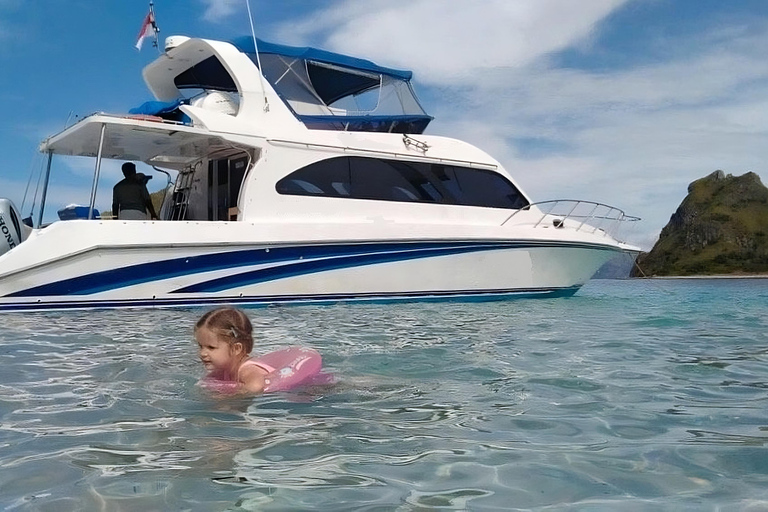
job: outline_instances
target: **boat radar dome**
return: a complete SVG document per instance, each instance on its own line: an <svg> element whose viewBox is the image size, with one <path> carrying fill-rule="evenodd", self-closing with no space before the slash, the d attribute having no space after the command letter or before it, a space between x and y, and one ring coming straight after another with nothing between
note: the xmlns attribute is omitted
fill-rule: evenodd
<svg viewBox="0 0 768 512"><path fill-rule="evenodd" d="M175 36L170 36L166 38L164 48L166 52L180 45L191 38L184 36L177 35Z"/></svg>

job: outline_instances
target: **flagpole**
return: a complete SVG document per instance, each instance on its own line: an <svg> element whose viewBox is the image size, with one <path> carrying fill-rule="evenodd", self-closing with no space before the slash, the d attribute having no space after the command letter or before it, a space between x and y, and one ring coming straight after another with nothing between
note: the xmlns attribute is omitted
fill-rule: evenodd
<svg viewBox="0 0 768 512"><path fill-rule="evenodd" d="M153 0L150 0L149 4L151 21L151 26L152 24L154 38L153 45L157 49L159 54L162 53L159 46L158 42L158 38L159 28L157 27L154 9L154 4Z"/></svg>
<svg viewBox="0 0 768 512"><path fill-rule="evenodd" d="M259 73L260 83L262 89L264 100L264 106L263 108L264 112L269 112L269 106L265 88L264 87L262 67L260 63L260 60L258 48L257 41L254 28L253 19L251 13L250 4L249 0L246 0L247 8L254 47L256 55L257 65L259 69Z"/></svg>
<svg viewBox="0 0 768 512"><path fill-rule="evenodd" d="M135 48L140 51L143 45L143 41L150 36L150 31L152 32L153 42L153 46L158 49L158 52L161 53L158 40L159 29L156 22L154 8L154 2L150 0L149 5L149 11L144 18Z"/></svg>

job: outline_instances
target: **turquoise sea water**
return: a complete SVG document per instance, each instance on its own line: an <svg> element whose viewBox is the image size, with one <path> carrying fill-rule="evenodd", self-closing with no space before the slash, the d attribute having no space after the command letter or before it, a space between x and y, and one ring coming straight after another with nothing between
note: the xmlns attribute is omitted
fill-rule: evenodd
<svg viewBox="0 0 768 512"><path fill-rule="evenodd" d="M298 343L316 347L339 382L331 387L242 399L215 399L195 385L202 373L190 332L202 309L4 314L0 317L0 510L328 510L403 511L456 510L723 511L768 510L768 279L592 281L572 298L470 303L350 304L249 309L257 334L255 354Z"/></svg>

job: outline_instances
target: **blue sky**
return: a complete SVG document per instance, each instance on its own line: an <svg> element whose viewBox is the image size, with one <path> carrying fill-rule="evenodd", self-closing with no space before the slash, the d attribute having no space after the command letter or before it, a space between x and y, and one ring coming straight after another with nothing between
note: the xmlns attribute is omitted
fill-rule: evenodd
<svg viewBox="0 0 768 512"><path fill-rule="evenodd" d="M451 136L474 143L500 160L533 199L579 198L611 204L644 219L629 235L629 240L649 249L684 196L689 183L718 169L737 175L753 170L768 184L768 2L762 0L498 0L411 0L405 3L388 0L250 0L257 36L285 44L313 45L369 59L383 65L413 70L416 91L428 112L436 117L427 133ZM30 174L39 172L45 160L36 150L41 140L61 130L70 120L98 111L121 113L151 98L140 73L158 54L148 43L140 53L133 47L149 2L141 0L102 1L94 0L0 0L0 152L0 193L21 207ZM245 0L155 0L160 39L176 34L225 40L250 33ZM58 208L69 203L88 203L94 162L71 157L54 161L46 218L52 221ZM96 207L109 210L111 185L119 179L119 162L105 163ZM36 183L33 179L22 213L29 213Z"/></svg>

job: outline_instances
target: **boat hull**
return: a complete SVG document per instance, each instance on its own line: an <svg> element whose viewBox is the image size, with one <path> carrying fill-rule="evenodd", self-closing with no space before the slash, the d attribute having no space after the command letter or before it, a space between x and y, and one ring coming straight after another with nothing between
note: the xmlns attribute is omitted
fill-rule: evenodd
<svg viewBox="0 0 768 512"><path fill-rule="evenodd" d="M0 311L21 310L195 306L227 303L255 305L349 301L442 300L453 298L487 300L520 296L555 296L572 295L606 262L622 250L614 245L572 241L512 240L425 239L421 240L361 240L351 243L314 241L299 243L272 242L203 244L96 245L33 264L0 277Z"/></svg>

